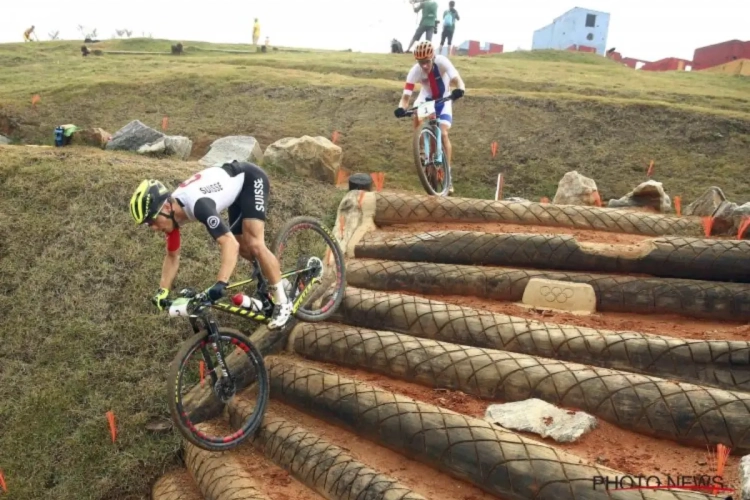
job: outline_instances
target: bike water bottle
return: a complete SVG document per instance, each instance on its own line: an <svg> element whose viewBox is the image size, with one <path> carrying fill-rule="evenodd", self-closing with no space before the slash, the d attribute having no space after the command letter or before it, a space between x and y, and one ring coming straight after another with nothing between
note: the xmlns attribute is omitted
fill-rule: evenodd
<svg viewBox="0 0 750 500"><path fill-rule="evenodd" d="M232 297L232 301L235 305L251 310L249 311L258 312L262 310L262 302L256 298L245 295L240 292Z"/></svg>

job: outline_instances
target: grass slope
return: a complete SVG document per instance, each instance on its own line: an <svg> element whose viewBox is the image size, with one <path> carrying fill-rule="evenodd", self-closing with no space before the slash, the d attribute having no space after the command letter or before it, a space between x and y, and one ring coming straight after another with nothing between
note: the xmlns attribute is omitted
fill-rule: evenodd
<svg viewBox="0 0 750 500"><path fill-rule="evenodd" d="M199 165L192 163L150 160L128 154L112 154L84 148L59 149L0 146L0 304L3 315L3 344L0 355L0 467L4 472L11 499L149 499L149 484L165 469L172 465L180 445L176 435L152 435L142 427L151 417L168 417L165 386L167 367L189 329L186 322L159 315L147 299L158 285L164 246L162 237L133 224L126 207L132 190L142 178L156 174L173 185L189 176ZM295 182L272 177L268 242L282 222L295 215L327 216L329 225L342 193L313 181ZM181 266L175 287L211 285L218 267L218 249L199 224L186 226ZM105 414L112 409L117 417L119 433L116 444L111 443ZM250 268L242 260L235 277Z"/></svg>
<svg viewBox="0 0 750 500"><path fill-rule="evenodd" d="M498 172L506 172L506 195L533 198L553 196L562 174L574 169L596 180L604 200L621 197L644 179L649 161L656 160L655 179L664 182L667 192L689 203L709 185L720 185L731 199L743 201L750 197L748 183L735 182L745 170L750 141L750 78L704 72L637 72L596 55L548 51L469 58L453 58L468 85L467 97L455 105L454 129L456 195L486 198L492 197ZM211 141L227 134L253 134L264 147L285 136L318 135L329 137L335 129L341 132L345 168L356 171L385 171L388 187L420 190L411 161L411 125L392 116L405 75L413 60L410 55L328 52L235 54L206 51L211 48L239 50L250 47L186 42L186 54L182 57L117 55L82 58L75 42L48 42L39 44L0 44L0 65L13 69L0 74L0 125L22 141L51 143L53 126L70 121L81 126L101 126L112 133L134 118L158 128L164 114L170 117L170 132L193 138L195 158L205 153ZM170 40L112 40L95 45L103 50L169 50ZM43 98L36 110L31 109L30 98L36 92ZM491 159L490 142L499 142L499 154Z"/></svg>

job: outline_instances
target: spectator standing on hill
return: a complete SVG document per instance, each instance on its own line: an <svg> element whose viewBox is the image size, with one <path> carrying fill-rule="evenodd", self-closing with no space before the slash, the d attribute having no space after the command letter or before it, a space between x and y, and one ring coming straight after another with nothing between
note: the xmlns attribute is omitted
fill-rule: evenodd
<svg viewBox="0 0 750 500"><path fill-rule="evenodd" d="M438 7L436 1L432 0L424 0L422 1L418 1L414 8L414 12L422 11L422 15L420 23L406 52L410 52L414 44L419 41L423 33L427 41L431 41L432 39L433 32L436 32L438 20L437 17Z"/></svg>
<svg viewBox="0 0 750 500"><path fill-rule="evenodd" d="M34 31L35 27L33 24L29 29L25 30L23 35L24 37L24 42L29 42L34 41L31 37Z"/></svg>
<svg viewBox="0 0 750 500"><path fill-rule="evenodd" d="M253 46L257 46L260 36L260 26L258 18L254 18L253 35Z"/></svg>
<svg viewBox="0 0 750 500"><path fill-rule="evenodd" d="M449 9L444 12L443 17L443 27L439 51L439 54L442 54L444 45L447 39L448 47L448 53L450 56L453 37L456 23L460 18L455 8L455 1L451 0L449 3Z"/></svg>

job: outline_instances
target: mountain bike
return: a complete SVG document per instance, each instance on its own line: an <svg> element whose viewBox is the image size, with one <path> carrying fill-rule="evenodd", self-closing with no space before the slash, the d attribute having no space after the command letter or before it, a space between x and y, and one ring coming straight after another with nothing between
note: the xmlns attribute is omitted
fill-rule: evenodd
<svg viewBox="0 0 750 500"><path fill-rule="evenodd" d="M241 443L257 429L261 422L269 397L269 381L262 354L247 336L234 329L221 327L211 314L211 309L227 312L261 324L269 323L274 307L273 297L257 261L253 261L253 270L249 279L228 284L227 290L237 289L255 283L257 292L252 296L255 307L250 309L236 305L226 297L212 302L205 293L187 287L179 292L180 298L164 300L170 317L188 317L194 335L183 342L170 365L168 379L168 403L172 420L182 435L193 444L208 451L221 451L233 448ZM295 267L287 272L282 265L282 279L288 284L287 296L293 303L293 316L304 321L317 322L329 318L342 303L346 281L343 252L331 232L315 218L302 216L291 219L279 231L270 250L281 261L281 254L293 233L309 230L322 236L327 248L323 259L303 253L297 256ZM216 414L204 410L207 404L217 406L227 405L237 393L254 383L256 407L235 432L225 435L211 435L196 427L201 421L212 418ZM191 370L188 362L192 355L199 353L197 370ZM189 381L196 381L196 388L188 388ZM249 362L249 366L240 366L243 361Z"/></svg>
<svg viewBox="0 0 750 500"><path fill-rule="evenodd" d="M436 105L453 99L449 96L435 100L428 100L421 104L407 110L405 116L412 116L416 113L418 118L423 121L416 131L413 140L413 150L415 165L420 182L429 195L447 196L451 185L451 171L446 151L442 139L442 132L439 126L436 111Z"/></svg>

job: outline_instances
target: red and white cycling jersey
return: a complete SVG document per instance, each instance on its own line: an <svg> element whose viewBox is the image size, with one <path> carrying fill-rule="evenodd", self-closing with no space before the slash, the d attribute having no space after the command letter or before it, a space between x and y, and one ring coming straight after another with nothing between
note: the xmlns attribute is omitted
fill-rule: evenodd
<svg viewBox="0 0 750 500"><path fill-rule="evenodd" d="M404 95L411 95L417 83L421 84L420 93L416 101L423 101L427 96L436 99L449 96L451 92L450 85L450 81L454 78L459 76L458 72L453 64L447 57L440 55L435 55L434 62L432 70L427 75L417 63L412 67L407 76L404 91Z"/></svg>

